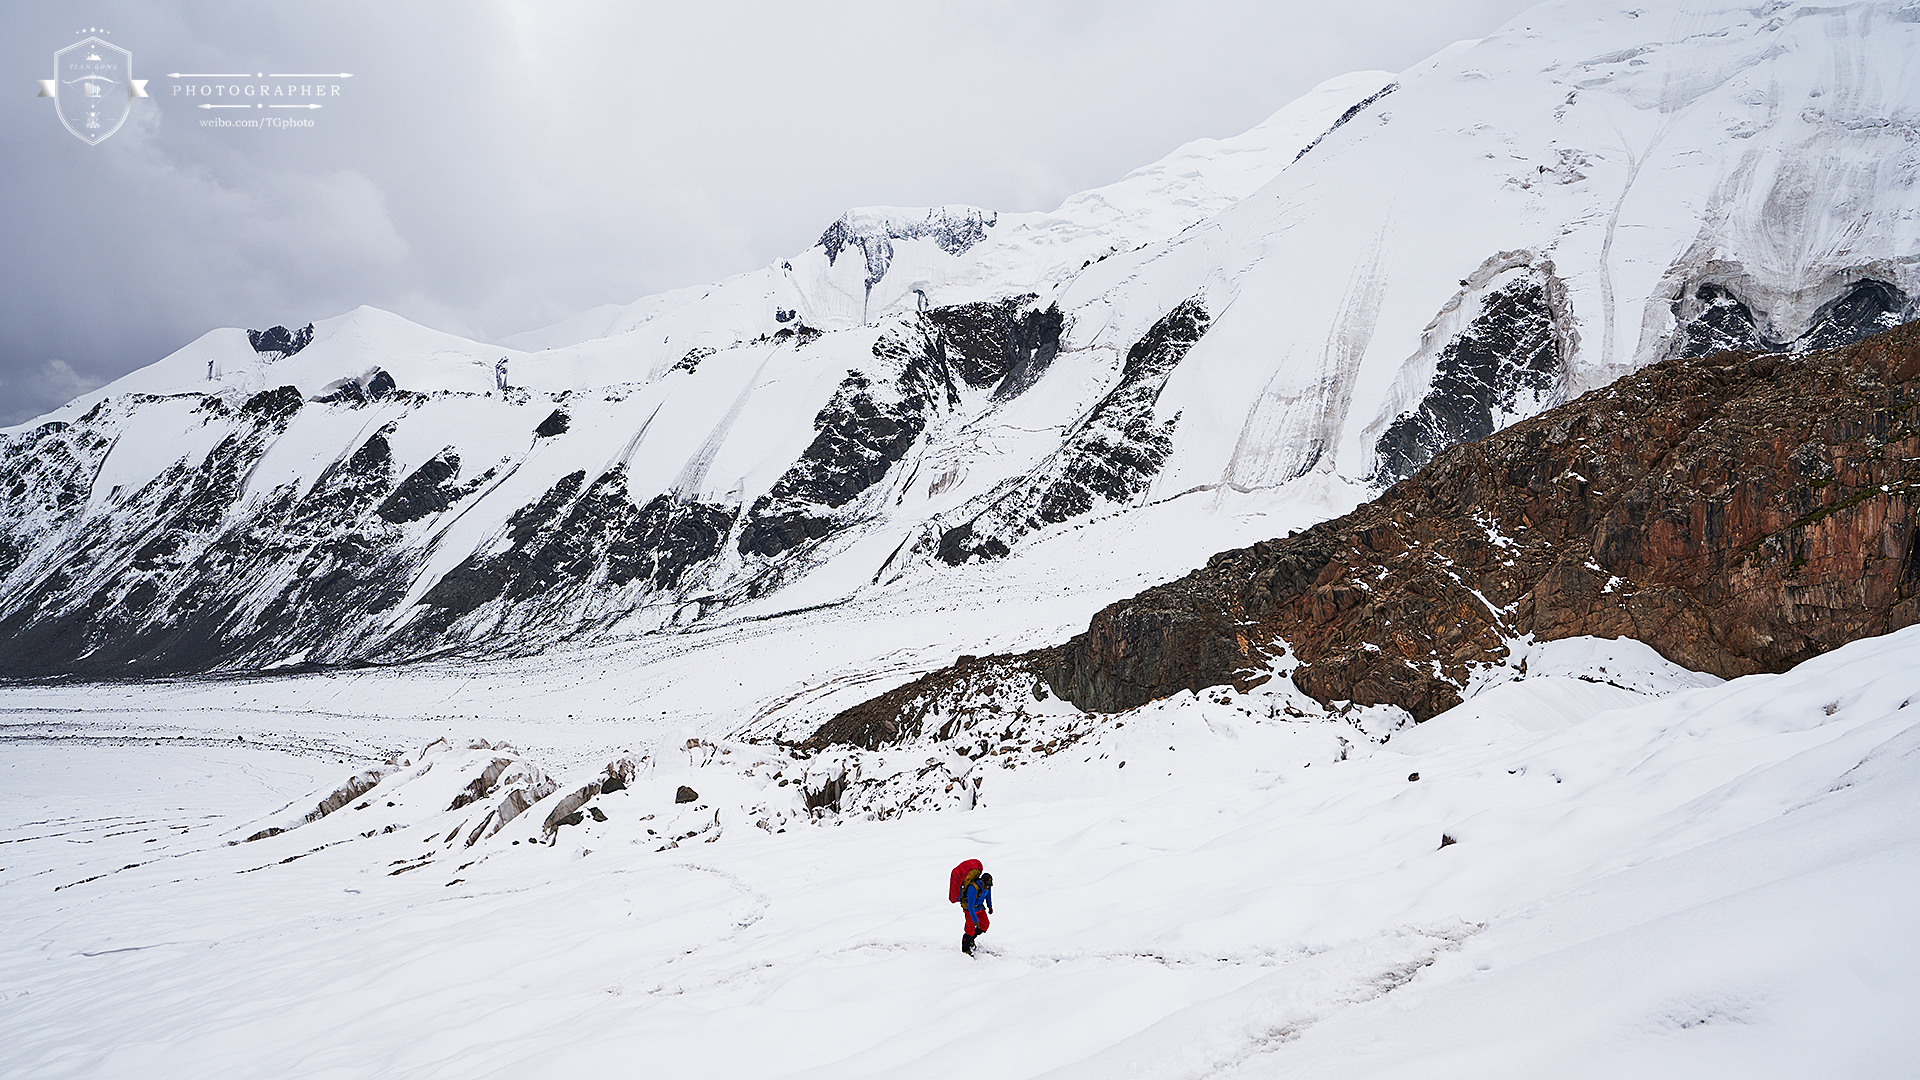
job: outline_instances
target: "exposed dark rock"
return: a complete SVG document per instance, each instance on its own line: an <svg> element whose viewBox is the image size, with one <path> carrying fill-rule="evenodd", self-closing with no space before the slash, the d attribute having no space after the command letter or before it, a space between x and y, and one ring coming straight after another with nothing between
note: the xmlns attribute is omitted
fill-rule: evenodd
<svg viewBox="0 0 1920 1080"><path fill-rule="evenodd" d="M617 586L632 581L648 581L657 589L670 590L678 588L686 574L719 554L734 523L736 511L723 506L693 502L682 503L666 495L657 496L641 510L636 526L623 536L611 539L608 550L609 580Z"/></svg>
<svg viewBox="0 0 1920 1080"><path fill-rule="evenodd" d="M1874 278L1862 278L1816 311L1804 333L1790 341L1771 341L1759 328L1764 319L1730 285L1711 280L1700 282L1682 293L1673 306L1677 325L1669 344L1669 354L1676 357L1695 357L1726 350L1775 352L1838 347L1851 344L1920 315L1920 298L1908 297L1892 284Z"/></svg>
<svg viewBox="0 0 1920 1080"><path fill-rule="evenodd" d="M498 597L505 586L506 575L495 565L471 557L441 577L420 600L420 604L441 608L454 617L468 613Z"/></svg>
<svg viewBox="0 0 1920 1080"><path fill-rule="evenodd" d="M851 371L833 396L814 418L815 438L797 460L749 510L738 541L741 554L773 556L829 534L843 522L837 511L880 482L919 437L937 404L956 401L958 393L941 355L924 334L899 330L882 336L873 347L876 368L892 376L882 379Z"/></svg>
<svg viewBox="0 0 1920 1080"><path fill-rule="evenodd" d="M0 530L8 564L40 557L45 564L30 584L7 595L0 613L0 674L149 675L276 663L409 656L490 636L548 641L576 629L582 612L603 609L610 617L631 607L619 591L634 582L668 590L723 549L734 511L659 498L642 510L630 504L620 470L587 487L584 472L571 475L508 521L501 554L476 553L433 584L422 603L428 611L388 639L375 616L401 605L418 570L419 554L395 527L446 509L490 479L493 471L456 485L459 461L449 450L430 460L395 487L389 425L370 436L353 454L325 469L304 494L294 484L267 493L241 517L230 516L243 485L285 421L275 418L299 398L275 393L257 398L236 430L201 461L175 463L108 515L96 516L38 557L24 538L46 534ZM6 449L0 469L29 498L40 470L60 457L75 434L29 458L19 436ZM97 463L71 461L60 470L64 486L48 489L48 498L80 507ZM494 599L505 601L504 615L481 630L455 624ZM80 441L102 455L111 443L88 433Z"/></svg>
<svg viewBox="0 0 1920 1080"><path fill-rule="evenodd" d="M368 400L364 389L357 379L342 379L331 385L331 389L314 398L314 403L321 404L362 405Z"/></svg>
<svg viewBox="0 0 1920 1080"><path fill-rule="evenodd" d="M715 354L716 350L710 347L692 347L680 359L673 364L670 370L679 370L691 373L695 371L701 361L710 356Z"/></svg>
<svg viewBox="0 0 1920 1080"><path fill-rule="evenodd" d="M1001 300L936 308L923 313L923 318L936 329L934 345L961 380L971 387L995 386L995 400L1011 398L1033 384L1057 355L1063 318L1056 305L1043 311L1028 308L1034 297L1030 294Z"/></svg>
<svg viewBox="0 0 1920 1080"><path fill-rule="evenodd" d="M383 369L376 368L365 376L337 379L320 395L314 399L315 403L358 405L390 396L398 390L392 376Z"/></svg>
<svg viewBox="0 0 1920 1080"><path fill-rule="evenodd" d="M1345 110L1329 128L1296 154L1294 161L1298 161L1314 149L1331 134L1379 101L1399 88L1398 83L1392 83Z"/></svg>
<svg viewBox="0 0 1920 1080"><path fill-rule="evenodd" d="M291 417L304 403L304 398L295 386L282 386L272 390L263 391L250 398L242 407L243 412L256 415L268 420L283 420Z"/></svg>
<svg viewBox="0 0 1920 1080"><path fill-rule="evenodd" d="M394 524L403 524L445 511L455 503L474 492L496 473L492 468L463 486L453 483L460 470L460 457L452 446L448 446L409 475L375 511L382 519Z"/></svg>
<svg viewBox="0 0 1920 1080"><path fill-rule="evenodd" d="M824 332L802 323L795 326L782 328L773 334L771 340L778 343L793 343L796 348L803 348L822 336Z"/></svg>
<svg viewBox="0 0 1920 1080"><path fill-rule="evenodd" d="M49 530L63 528L84 508L91 489L90 481L114 446L114 441L88 428L54 421L4 442L5 452L0 458L0 492L6 493L0 509L16 528L36 520ZM0 534L0 581L4 581L27 559L33 548L27 536L8 531Z"/></svg>
<svg viewBox="0 0 1920 1080"><path fill-rule="evenodd" d="M607 472L582 492L586 473L578 470L557 482L539 501L516 512L507 524L508 549L497 554L475 553L438 580L419 601L436 611L409 624L407 635L395 642L395 648L418 648L447 632L458 619L499 598L526 607L521 627L538 625L563 597L583 600L602 587L620 588L639 581L658 591L678 588L687 572L718 555L732 526L734 513L727 508L698 503L680 503L665 494L636 509L628 497L624 467Z"/></svg>
<svg viewBox="0 0 1920 1080"><path fill-rule="evenodd" d="M949 716L948 728L934 734L948 736L969 709L977 706L987 711L999 711L1001 701L1040 686L1052 649L1019 656L961 657L950 667L842 711L819 728L803 745L813 749L834 745L850 745L871 749L925 735L924 724L929 716Z"/></svg>
<svg viewBox="0 0 1920 1080"><path fill-rule="evenodd" d="M275 326L265 331L247 330L250 343L255 352L267 355L269 360L283 359L299 352L311 342L314 332L314 325L310 323L295 331L283 326Z"/></svg>
<svg viewBox="0 0 1920 1080"><path fill-rule="evenodd" d="M1724 286L1708 281L1698 286L1691 298L1693 314L1678 326L1671 340L1670 349L1676 357L1691 357L1732 350L1767 350L1756 328L1753 311ZM1682 307L1683 302L1676 302L1676 312Z"/></svg>
<svg viewBox="0 0 1920 1080"><path fill-rule="evenodd" d="M1043 311L1029 311L1013 325L1012 356L1003 376L993 393L994 401L1004 401L1019 396L1038 382L1058 355L1064 326L1064 316L1056 304Z"/></svg>
<svg viewBox="0 0 1920 1080"><path fill-rule="evenodd" d="M878 392L866 375L851 373L815 419L816 437L796 462L750 510L739 541L741 553L770 556L826 535L833 529L834 517L822 511L842 507L880 480L904 454L925 427L929 409L928 396L916 385L897 398Z"/></svg>
<svg viewBox="0 0 1920 1080"><path fill-rule="evenodd" d="M1908 297L1892 284L1874 279L1863 279L1816 311L1807 331L1794 343L1796 348L1832 348L1850 344L1920 316L1920 298Z"/></svg>
<svg viewBox="0 0 1920 1080"><path fill-rule="evenodd" d="M803 804L807 810L840 812L847 787L847 778L844 771L838 771L820 778L818 785L810 784L802 789Z"/></svg>
<svg viewBox="0 0 1920 1080"><path fill-rule="evenodd" d="M1053 693L1088 711L1115 712L1189 688L1259 685L1287 649L1295 683L1321 702L1398 705L1422 720L1452 706L1478 667L1502 661L1512 638L1635 637L1683 666L1728 677L1785 669L1847 642L1920 622L1920 322L1842 348L1787 355L1724 354L1666 361L1474 443L1457 445L1365 507L1290 537L1217 554L1203 569L1103 609L1083 633L1060 647L946 668L834 717L813 741L872 743L902 738L933 705L1014 692L1025 678L1043 678ZM998 679L981 681L979 665L993 665Z"/></svg>
<svg viewBox="0 0 1920 1080"><path fill-rule="evenodd" d="M1128 350L1117 384L1080 421L1059 450L1031 472L965 507L966 522L940 533L933 554L954 566L976 557L986 560L1005 556L1019 537L1046 525L1057 524L1092 510L1098 501L1121 505L1141 493L1172 451L1172 419L1155 421L1153 407L1169 375L1211 324L1201 300L1192 297L1164 316Z"/></svg>
<svg viewBox="0 0 1920 1080"><path fill-rule="evenodd" d="M570 424L570 418L564 410L554 409L534 430L535 438L545 438L557 436L569 430Z"/></svg>
<svg viewBox="0 0 1920 1080"><path fill-rule="evenodd" d="M676 791L675 800L676 804L692 803L700 798L698 792L686 785L680 785Z"/></svg>
<svg viewBox="0 0 1920 1080"><path fill-rule="evenodd" d="M1430 389L1417 408L1394 421L1376 443L1378 465L1373 480L1383 483L1405 478L1449 445L1484 438L1520 414L1522 393L1532 398L1524 412L1538 412L1543 405L1558 404L1564 395L1566 357L1561 355L1554 306L1549 297L1550 280L1537 273L1518 278L1486 297L1478 317L1443 348Z"/></svg>
<svg viewBox="0 0 1920 1080"><path fill-rule="evenodd" d="M995 395L1017 393L1043 372L1058 349L1062 318L1056 307L1043 312L1023 310L1032 297L936 309L922 313L922 328L901 328L884 335L874 346L875 374L853 371L814 420L817 436L792 467L750 509L738 543L743 554L771 557L823 538L854 520L841 510L884 479L918 439L936 410L959 404L961 387L995 387Z"/></svg>

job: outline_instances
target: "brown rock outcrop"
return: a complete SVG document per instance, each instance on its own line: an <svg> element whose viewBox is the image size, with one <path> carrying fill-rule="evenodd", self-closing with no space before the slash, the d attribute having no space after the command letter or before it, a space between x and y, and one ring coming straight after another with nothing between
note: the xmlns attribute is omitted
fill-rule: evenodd
<svg viewBox="0 0 1920 1080"><path fill-rule="evenodd" d="M1185 689L1258 683L1277 649L1294 650L1296 684L1319 700L1398 705L1423 720L1455 704L1475 665L1501 661L1512 638L1635 637L1681 665L1727 677L1784 669L1842 644L1920 622L1920 562L1914 551L1920 468L1920 323L1911 323L1845 348L1800 354L1725 354L1660 363L1475 443L1456 445L1365 507L1292 536L1218 554L1202 569L1098 612L1086 632L1051 650L984 660L1008 676L1037 678L1081 708L1112 713ZM899 718L958 679L952 668L891 692L886 711ZM879 735L878 699L831 720L814 739L841 742L854 713Z"/></svg>

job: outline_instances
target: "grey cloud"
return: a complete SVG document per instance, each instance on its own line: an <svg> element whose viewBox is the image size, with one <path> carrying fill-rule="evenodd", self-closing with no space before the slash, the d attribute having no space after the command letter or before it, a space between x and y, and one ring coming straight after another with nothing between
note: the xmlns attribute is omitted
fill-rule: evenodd
<svg viewBox="0 0 1920 1080"><path fill-rule="evenodd" d="M55 358L41 362L36 368L25 365L0 372L0 400L7 402L6 411L0 413L0 425L9 425L31 419L103 384L107 380L83 375L76 371L64 360Z"/></svg>
<svg viewBox="0 0 1920 1080"><path fill-rule="evenodd" d="M110 26L155 94L123 132L92 148L61 131L48 104L22 95L0 114L0 195L6 205L9 258L0 279L0 415L32 415L47 406L23 390L59 356L78 382L104 381L160 357L213 326L303 323L368 302L455 332L497 337L594 307L752 269L803 248L848 205L968 203L1009 211L1049 208L1074 191L1109 182L1186 141L1244 131L1323 78L1359 67L1401 69L1457 38L1482 35L1525 6L1517 0L1344 3L1179 2L765 3L341 3L275 6L195 0L164 4L111 1L91 6L9 4L0 16L0 63L27 87L80 26ZM201 128L205 114L172 95L166 71L349 70L356 75L305 131L247 132ZM103 252L116 270L104 289L88 269Z"/></svg>

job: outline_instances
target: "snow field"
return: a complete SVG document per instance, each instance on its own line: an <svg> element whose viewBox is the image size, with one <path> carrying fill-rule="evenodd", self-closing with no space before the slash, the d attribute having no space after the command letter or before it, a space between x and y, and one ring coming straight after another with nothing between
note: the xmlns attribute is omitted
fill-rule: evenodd
<svg viewBox="0 0 1920 1080"><path fill-rule="evenodd" d="M233 846L220 842L308 786L321 792L356 769L351 761L234 746L7 741L9 788L0 807L9 923L0 946L6 1076L555 1076L616 1069L698 1076L1006 1076L1423 1075L1892 1075L1911 1052L1917 945L1902 899L1920 867L1920 737L1907 706L1920 695L1920 630L1850 645L1786 675L1674 690L1700 678L1641 662L1643 693L1597 681L1647 658L1629 642L1538 646L1529 675L1377 745L1342 718L1270 718L1255 695L1185 695L1130 713L1066 751L1008 768L988 757L982 808L767 832L731 818L749 770L763 782L781 755L741 743L676 758L655 747L656 772L590 803L606 813L535 845L534 809L490 841L396 874L440 842L445 802L470 751L450 746L409 762L352 807L279 836ZM972 855L996 873L996 921L975 961L957 952L958 910L943 903L945 868ZM724 800L718 839L654 851L662 822L683 829L714 810ZM77 835L57 820L96 817L114 800L132 804L127 836ZM99 880L65 886L142 847L162 856ZM553 774L562 794L589 774L585 765ZM703 799L676 809L668 792L683 781Z"/></svg>

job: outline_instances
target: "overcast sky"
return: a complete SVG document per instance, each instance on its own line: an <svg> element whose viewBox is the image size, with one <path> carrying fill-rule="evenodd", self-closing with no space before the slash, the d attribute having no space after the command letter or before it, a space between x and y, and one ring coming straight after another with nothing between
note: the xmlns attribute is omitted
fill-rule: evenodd
<svg viewBox="0 0 1920 1080"><path fill-rule="evenodd" d="M1070 193L1110 182L1191 139L1242 132L1324 78L1359 68L1401 70L1455 40L1482 36L1530 5L1526 0L1180 0L1173 2L848 0L331 2L269 5L245 1L55 3L0 4L0 50L13 92L0 98L0 188L6 224L0 295L0 423L19 422L168 353L215 326L299 325L369 303L443 329L485 340L546 324L591 307L746 271L806 248L847 206L964 203L1005 211L1050 210ZM134 77L150 81L126 126L96 147L70 136L33 82L53 75L53 54L95 26L133 54ZM216 129L175 88L168 72L352 72L306 130Z"/></svg>

